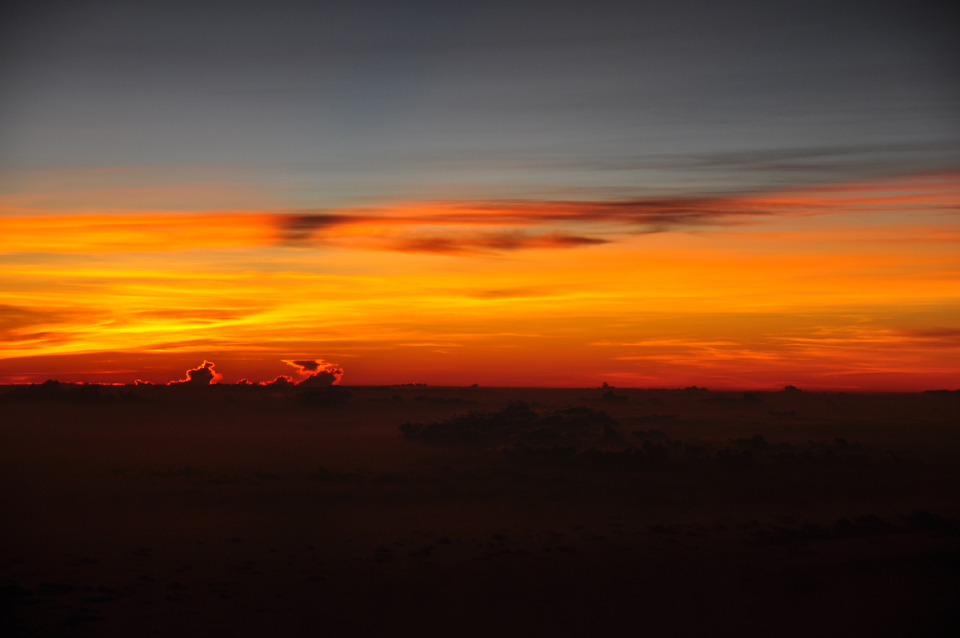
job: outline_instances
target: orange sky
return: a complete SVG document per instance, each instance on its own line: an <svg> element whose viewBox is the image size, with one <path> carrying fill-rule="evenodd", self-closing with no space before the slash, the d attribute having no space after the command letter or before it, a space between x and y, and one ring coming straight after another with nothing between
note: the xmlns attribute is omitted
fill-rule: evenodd
<svg viewBox="0 0 960 638"><path fill-rule="evenodd" d="M344 368L343 384L425 383L440 385L612 385L648 387L777 388L787 384L824 389L915 390L960 386L960 174L937 174L737 196L609 201L479 201L401 202L323 212L278 210L144 210L116 205L72 210L67 201L0 200L0 382L66 381L131 382L137 378L166 383L209 358L228 384L244 377L260 382L292 371L282 360L323 358Z"/></svg>

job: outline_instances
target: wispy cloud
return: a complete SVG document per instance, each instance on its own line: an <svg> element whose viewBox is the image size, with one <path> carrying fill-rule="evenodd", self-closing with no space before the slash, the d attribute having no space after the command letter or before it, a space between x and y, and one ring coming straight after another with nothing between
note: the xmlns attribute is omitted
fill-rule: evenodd
<svg viewBox="0 0 960 638"><path fill-rule="evenodd" d="M506 252L537 249L567 249L605 244L625 235L740 226L778 217L889 212L955 212L960 210L960 174L940 174L877 182L819 186L780 192L718 197L684 197L594 201L475 201L413 202L326 211L211 211L132 214L22 215L1 217L0 252L79 253L144 252L267 246L335 246L341 248L450 255Z"/></svg>

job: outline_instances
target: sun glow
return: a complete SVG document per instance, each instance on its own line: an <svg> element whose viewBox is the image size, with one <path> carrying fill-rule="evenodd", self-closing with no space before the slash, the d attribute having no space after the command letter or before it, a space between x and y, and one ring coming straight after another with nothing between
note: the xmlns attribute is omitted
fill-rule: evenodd
<svg viewBox="0 0 960 638"><path fill-rule="evenodd" d="M508 385L589 385L606 379L626 385L710 384L716 387L782 386L785 381L830 388L907 389L960 384L960 222L960 179L952 174L733 198L615 202L456 202L396 205L322 212L201 211L160 213L63 214L40 211L0 217L1 287L0 377L8 381L47 378L128 381L147 375L89 362L148 354L170 364L153 372L152 382L169 382L171 368L213 357L226 382L283 372L283 359L321 356L342 363L347 383L427 382Z"/></svg>

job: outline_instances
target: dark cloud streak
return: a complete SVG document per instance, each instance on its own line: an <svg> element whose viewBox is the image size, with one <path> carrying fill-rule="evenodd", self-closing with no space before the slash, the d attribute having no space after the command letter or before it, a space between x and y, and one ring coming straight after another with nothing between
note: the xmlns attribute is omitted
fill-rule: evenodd
<svg viewBox="0 0 960 638"><path fill-rule="evenodd" d="M400 240L389 244L390 249L400 252L456 255L461 254L472 254L488 252L500 252L530 249L558 249L607 244L610 240L561 234L537 235L502 234L498 235L474 238L434 236Z"/></svg>
<svg viewBox="0 0 960 638"><path fill-rule="evenodd" d="M689 228L737 224L773 213L744 207L742 201L730 198L661 198L613 201L502 201L481 203L475 206L449 205L439 213L418 214L413 206L398 214L359 212L355 214L294 213L277 216L276 225L280 243L286 245L328 241L337 242L336 237L326 238L324 232L344 227L367 225L390 229L386 235L367 239L367 246L397 251L444 254L572 248L610 243L611 239L557 231L556 225L606 225L605 232L649 233ZM451 227L450 233L426 232L419 230L426 227ZM492 232L483 230L497 227L515 228L519 230ZM454 226L471 226L473 232L453 231Z"/></svg>

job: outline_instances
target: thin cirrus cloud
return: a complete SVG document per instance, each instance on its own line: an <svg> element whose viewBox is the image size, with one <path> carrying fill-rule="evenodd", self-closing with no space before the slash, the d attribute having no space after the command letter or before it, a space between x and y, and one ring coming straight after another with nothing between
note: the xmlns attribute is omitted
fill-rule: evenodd
<svg viewBox="0 0 960 638"><path fill-rule="evenodd" d="M461 201L410 203L347 209L280 213L265 211L204 211L169 213L14 215L0 218L5 233L0 237L0 252L75 253L150 252L169 250L272 246L331 246L356 249L433 254L482 254L534 249L567 249L608 243L625 234L650 233L747 225L775 218L833 214L894 213L901 214L953 212L960 208L960 173L940 173L889 180L808 187L786 191L718 197L677 197L597 201Z"/></svg>

